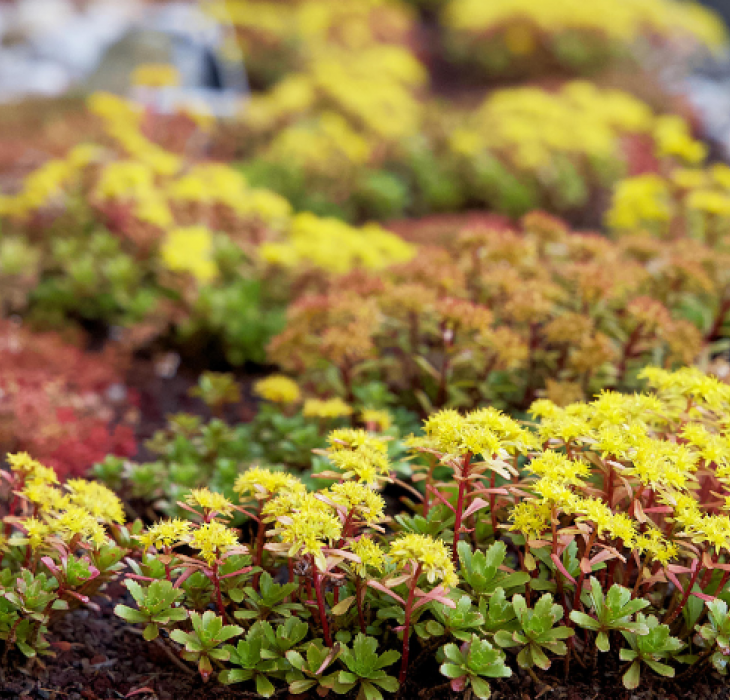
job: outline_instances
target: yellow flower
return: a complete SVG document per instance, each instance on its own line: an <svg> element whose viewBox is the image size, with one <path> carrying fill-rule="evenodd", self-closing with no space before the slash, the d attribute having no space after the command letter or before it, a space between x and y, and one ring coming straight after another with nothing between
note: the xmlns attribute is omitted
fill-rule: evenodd
<svg viewBox="0 0 730 700"><path fill-rule="evenodd" d="M305 491L288 491L273 498L265 504L262 512L264 516L264 520L268 522L277 518L302 509L306 509L309 511L320 511L324 513L330 512L330 507L322 501L314 497L314 495Z"/></svg>
<svg viewBox="0 0 730 700"><path fill-rule="evenodd" d="M132 160L123 160L109 163L104 166L95 190L96 196L103 200L140 201L150 198L155 192L155 176L153 170L144 163Z"/></svg>
<svg viewBox="0 0 730 700"><path fill-rule="evenodd" d="M390 464L386 456L379 452L374 451L366 447L362 447L355 451L338 450L328 454L329 460L342 474L342 479L349 479L355 477L361 482L373 486L377 484L378 480L388 476L390 472Z"/></svg>
<svg viewBox="0 0 730 700"><path fill-rule="evenodd" d="M687 122L677 115L665 115L657 117L653 135L656 143L656 149L659 156L674 156L691 164L697 164L703 161L707 154L707 148L703 143L692 138Z"/></svg>
<svg viewBox="0 0 730 700"><path fill-rule="evenodd" d="M224 554L233 547L239 546L238 537L235 531L214 520L213 521L202 525L194 531L190 540L190 546L201 551L201 554L209 566L211 565Z"/></svg>
<svg viewBox="0 0 730 700"><path fill-rule="evenodd" d="M299 401L301 394L299 387L295 381L283 375L275 374L258 381L254 385L254 393L262 398L273 403L291 404Z"/></svg>
<svg viewBox="0 0 730 700"><path fill-rule="evenodd" d="M177 518L157 522L141 535L136 537L144 547L145 551L151 547L158 549L175 546L184 542L190 533L191 528L191 524L187 521Z"/></svg>
<svg viewBox="0 0 730 700"><path fill-rule="evenodd" d="M653 227L663 231L662 225L671 220L674 212L674 208L669 191L668 183L656 174L645 174L620 181L615 187L611 207L607 215L607 222L609 226L615 229L628 231L639 230L643 227Z"/></svg>
<svg viewBox="0 0 730 700"><path fill-rule="evenodd" d="M353 570L357 576L364 579L368 577L368 569L373 569L378 572L382 572L385 564L385 553L380 546L375 543L370 537L364 536L350 543L350 549L352 553L359 557L360 562L352 564Z"/></svg>
<svg viewBox="0 0 730 700"><path fill-rule="evenodd" d="M387 443L384 439L373 436L364 430L347 428L340 428L330 432L328 438L329 449L332 451L349 450L356 450L362 448L366 448L375 452L387 455Z"/></svg>
<svg viewBox="0 0 730 700"><path fill-rule="evenodd" d="M331 419L352 415L353 409L341 399L336 397L324 400L316 399L306 399L302 411L304 417Z"/></svg>
<svg viewBox="0 0 730 700"><path fill-rule="evenodd" d="M687 197L686 202L688 208L706 213L724 217L730 216L730 196L726 193L710 190L705 190L701 189L690 192Z"/></svg>
<svg viewBox="0 0 730 700"><path fill-rule="evenodd" d="M457 456L470 452L475 455L483 454L489 456L500 452L502 445L498 435L491 426L487 427L480 419L478 412L464 416L451 409L446 409L434 414L424 421L424 431L429 439L431 448L450 456Z"/></svg>
<svg viewBox="0 0 730 700"><path fill-rule="evenodd" d="M232 514L234 506L223 494L211 491L207 488L193 489L186 497L186 502L189 506L202 508L206 515L215 512L227 518Z"/></svg>
<svg viewBox="0 0 730 700"><path fill-rule="evenodd" d="M58 484L58 477L53 469L45 466L38 461L32 458L26 451L7 455L7 459L13 472L17 472L27 479L32 479L37 482L42 482L48 484Z"/></svg>
<svg viewBox="0 0 730 700"><path fill-rule="evenodd" d="M562 485L581 485L590 474L590 465L580 460L572 460L562 453L552 450L547 450L529 462L527 468L535 474Z"/></svg>
<svg viewBox="0 0 730 700"><path fill-rule="evenodd" d="M68 509L56 514L51 526L54 533L58 533L64 541L69 542L76 536L80 536L83 541L91 543L98 547L104 544L107 539L106 532L96 519L87 509L80 506L70 505Z"/></svg>
<svg viewBox="0 0 730 700"><path fill-rule="evenodd" d="M288 556L295 557L304 554L311 555L320 570L325 570L326 564L323 548L339 540L342 534L342 525L339 518L327 509L322 509L322 502L310 495L302 499L297 505L298 510L278 517L278 526L275 532L279 534L282 542L291 545Z"/></svg>
<svg viewBox="0 0 730 700"><path fill-rule="evenodd" d="M532 499L527 499L515 505L512 509L510 515L512 521L509 530L519 532L528 540L539 538L541 534L550 528L553 505L548 501L540 501Z"/></svg>
<svg viewBox="0 0 730 700"><path fill-rule="evenodd" d="M60 511L66 509L70 504L69 496L57 488L44 481L36 480L32 480L26 484L22 494L27 500L36 505L43 511Z"/></svg>
<svg viewBox="0 0 730 700"><path fill-rule="evenodd" d="M400 564L413 563L417 566L420 565L430 584L442 582L447 589L458 585L458 580L450 554L449 550L443 542L426 535L408 534L398 537L390 543L389 555L395 562Z"/></svg>
<svg viewBox="0 0 730 700"><path fill-rule="evenodd" d="M336 484L323 493L324 498L340 506L348 513L352 512L357 519L369 524L374 524L383 519L385 504L383 498L363 483L349 481Z"/></svg>
<svg viewBox="0 0 730 700"><path fill-rule="evenodd" d="M201 283L211 282L218 275L218 269L213 257L213 236L209 229L203 226L193 226L186 228L179 228L168 232L160 250L162 260L166 267L172 270L189 272Z"/></svg>
<svg viewBox="0 0 730 700"><path fill-rule="evenodd" d="M364 409L360 415L360 420L368 426L373 426L380 431L386 431L392 426L392 419L391 415L387 410L379 409Z"/></svg>
<svg viewBox="0 0 730 700"><path fill-rule="evenodd" d="M667 539L659 529L651 527L638 538L633 547L640 552L648 554L652 559L664 565L678 558L678 547L672 542Z"/></svg>
<svg viewBox="0 0 730 700"><path fill-rule="evenodd" d="M72 504L86 508L92 515L103 522L123 524L125 520L124 508L122 502L111 490L99 483L80 479L70 479L65 483L70 492L69 499Z"/></svg>
<svg viewBox="0 0 730 700"><path fill-rule="evenodd" d="M23 521L21 525L25 532L29 542L30 547L34 550L38 549L44 543L46 538L51 534L51 527L45 522L34 517L30 517Z"/></svg>
<svg viewBox="0 0 730 700"><path fill-rule="evenodd" d="M258 499L264 499L283 492L294 493L305 493L305 487L297 477L280 471L276 471L259 467L252 467L238 476L235 482L234 489L239 495L248 494Z"/></svg>

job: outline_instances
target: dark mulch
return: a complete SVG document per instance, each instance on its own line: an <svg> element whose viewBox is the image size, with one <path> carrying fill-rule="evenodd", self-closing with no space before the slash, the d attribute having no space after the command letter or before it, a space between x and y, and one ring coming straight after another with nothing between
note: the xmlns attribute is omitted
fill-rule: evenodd
<svg viewBox="0 0 730 700"><path fill-rule="evenodd" d="M56 657L46 659L44 668L29 672L21 666L19 657L13 658L0 684L0 700L109 700L131 696L140 700L240 700L260 697L253 692L203 683L197 674L184 672L157 645L143 641L140 632L114 615L112 603L103 602L101 614L86 610L73 611L52 628L51 640L55 642ZM639 691L629 692L622 688L619 668L615 666L600 667L590 678L577 665L569 686L561 681L562 663L555 663L555 678L546 674L545 679L551 686L537 686L527 674L520 674L507 681L493 681L493 700L532 700L539 697L554 700L730 700L730 688L719 676L708 676L700 682L661 683L655 678L646 678L647 684ZM410 680L397 700L456 700L464 695L454 693L445 685L431 654L425 654L420 658L415 654ZM305 696L291 696L283 688L276 697L288 700L305 700ZM117 595L122 592L121 587L115 586Z"/></svg>
<svg viewBox="0 0 730 700"><path fill-rule="evenodd" d="M200 399L191 397L188 392L195 386L203 369L190 367L183 361L178 368L175 353L160 353L150 357L134 357L126 378L127 387L136 395L140 414L137 422L136 435L141 451L139 458L150 457L144 450L143 442L151 437L155 431L165 428L170 415L187 412L210 420L211 412ZM225 407L224 418L231 424L251 421L257 410L257 402L252 393L252 384L267 373L266 368L251 366L233 371L241 391L241 401ZM227 366L215 367L221 371L232 371Z"/></svg>

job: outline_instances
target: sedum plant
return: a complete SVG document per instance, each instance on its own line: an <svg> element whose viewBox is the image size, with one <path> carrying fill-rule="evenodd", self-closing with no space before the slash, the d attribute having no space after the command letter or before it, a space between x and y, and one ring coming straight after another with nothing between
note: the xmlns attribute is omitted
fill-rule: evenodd
<svg viewBox="0 0 730 700"><path fill-rule="evenodd" d="M26 453L8 454L9 470L0 470L0 480L4 509L0 539L0 639L3 643L2 659L4 663L17 651L30 660L51 653L47 635L50 624L67 611L81 605L97 611L100 607L94 600L110 582L116 580L124 567L122 560L134 547L133 537L141 529L138 525L126 526L122 503L108 488L94 482L73 478L61 486L54 470L33 459Z"/></svg>
<svg viewBox="0 0 730 700"><path fill-rule="evenodd" d="M385 384L407 407L424 415L442 407L473 408L483 403L525 412L535 398L546 396L561 406L593 395L603 389L636 390L642 385L637 375L643 366L658 361L669 368L693 363L709 345L726 336L727 284L723 252L693 241L659 242L642 236L613 242L595 235L571 233L561 221L534 212L523 219L520 231L479 227L464 229L442 248L422 248L414 260L375 277L361 274L344 277L325 294L304 295L289 308L287 326L270 344L269 357L321 393L352 401L354 385L374 380Z"/></svg>
<svg viewBox="0 0 730 700"><path fill-rule="evenodd" d="M509 678L512 674L511 669L504 664L504 653L494 648L487 640L481 639L476 635L472 635L459 646L453 643L445 645L442 649L445 661L440 668L442 674L450 679L451 689L457 692L471 688L475 696L483 700L491 696L491 689L486 678Z"/></svg>
<svg viewBox="0 0 730 700"><path fill-rule="evenodd" d="M599 0L588 9L577 0L559 0L548 7L523 0L513 1L501 0L485 5L476 0L418 0L418 2L435 5L441 9L447 47L452 58L475 68L488 77L524 77L546 72L593 73L609 65L630 66L642 57L635 44L646 39L659 55L681 45L688 45L716 52L727 42L726 32L719 18L710 10L671 0L655 0L639 3L622 0L616 3Z"/></svg>
<svg viewBox="0 0 730 700"><path fill-rule="evenodd" d="M384 437L360 428L338 428L328 434L320 487L310 490L296 476L255 466L242 470L231 498L206 488L193 489L178 502L181 516L148 526L124 526L120 501L101 485L73 479L61 489L51 470L23 455L13 456L4 482L12 485L0 583L0 626L6 658L21 653L32 658L49 650L48 628L54 617L81 604L93 609L103 584L122 576L132 597L117 606L117 615L144 628L144 637L185 663L195 664L204 680L221 682L270 696L278 692L358 695L366 700L418 688L418 669L435 659L448 687L485 697L511 673L528 674L541 686L559 661L568 680L575 664L597 669L599 651L623 663L622 680L628 690L638 687L647 673L673 678L684 663L687 677L725 666L730 533L722 491L727 480L725 417L730 405L729 386L693 368L671 371L651 367L643 372L649 389L629 396L607 391L593 400L562 407L542 398L530 407L535 423L519 422L490 407L468 412L440 411L424 421L423 434L406 440L413 459L396 469ZM408 493L403 517L388 524L384 493L397 484Z"/></svg>

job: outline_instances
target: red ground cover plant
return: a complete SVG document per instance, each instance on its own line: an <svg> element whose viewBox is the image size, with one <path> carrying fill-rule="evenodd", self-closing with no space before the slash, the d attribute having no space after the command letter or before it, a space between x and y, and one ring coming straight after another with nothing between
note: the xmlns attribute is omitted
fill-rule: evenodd
<svg viewBox="0 0 730 700"><path fill-rule="evenodd" d="M137 451L132 425L132 398L122 384L120 359L112 350L96 355L84 351L53 333L35 333L13 321L0 320L0 445L7 450L30 450L41 457L63 477L82 474L95 462L101 460L108 454L131 456Z"/></svg>

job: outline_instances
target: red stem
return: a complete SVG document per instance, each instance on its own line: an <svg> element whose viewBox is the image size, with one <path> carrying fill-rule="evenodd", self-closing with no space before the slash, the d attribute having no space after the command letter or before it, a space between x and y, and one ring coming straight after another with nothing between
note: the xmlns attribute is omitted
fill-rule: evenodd
<svg viewBox="0 0 730 700"><path fill-rule="evenodd" d="M678 616L682 611L685 606L693 588L699 576L700 571L702 567L701 564L702 557L706 548L705 547L700 554L700 556L697 560L697 566L692 575L690 581L683 594L682 600L665 624L670 625Z"/></svg>
<svg viewBox="0 0 730 700"><path fill-rule="evenodd" d="M573 605L573 610L582 610L582 604L580 598L582 591L582 586L586 575L582 569L577 582ZM597 535L597 529L594 525L594 529L589 537L583 556L583 557L588 559Z"/></svg>
<svg viewBox="0 0 730 700"><path fill-rule="evenodd" d="M356 579L356 601L358 613L358 618L361 631L364 634L366 634L366 627L362 603L362 584L361 580L358 576Z"/></svg>
<svg viewBox="0 0 730 700"><path fill-rule="evenodd" d="M403 635L402 661L399 676L399 682L401 685L405 682L407 671L409 656L409 643L410 627L413 601L415 596L415 590L421 573L422 565L418 564L412 578L408 597L405 609L405 621Z"/></svg>
<svg viewBox="0 0 730 700"><path fill-rule="evenodd" d="M216 598L216 602L220 616L227 620L225 609L223 604L220 586L220 580L218 576L218 562L216 561L213 567L212 572L212 576L215 590Z"/></svg>
<svg viewBox="0 0 730 700"><path fill-rule="evenodd" d="M497 520L495 510L496 496L492 491L489 495L490 510L491 524L493 532L493 536L496 541L497 538ZM493 470L490 477L490 489L494 490L495 486L495 480L496 476Z"/></svg>
<svg viewBox="0 0 730 700"><path fill-rule="evenodd" d="M314 587L314 591L324 637L326 645L331 648L333 646L325 609L322 588L322 577L315 564L312 560L312 571Z"/></svg>
<svg viewBox="0 0 730 700"><path fill-rule="evenodd" d="M265 525L262 519L263 501L259 501L258 508L258 526L256 538L256 543L254 553L253 565L257 567L261 567L263 560L263 552L265 536ZM253 588L258 592L260 578L262 572L256 572L253 582Z"/></svg>
<svg viewBox="0 0 730 700"><path fill-rule="evenodd" d="M459 482L459 487L457 504L455 513L456 517L454 528L454 532L452 554L452 558L455 565L458 563L458 555L457 546L459 541L462 522L462 516L464 508L464 503L470 463L472 456L472 452L467 452L465 456Z"/></svg>

